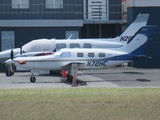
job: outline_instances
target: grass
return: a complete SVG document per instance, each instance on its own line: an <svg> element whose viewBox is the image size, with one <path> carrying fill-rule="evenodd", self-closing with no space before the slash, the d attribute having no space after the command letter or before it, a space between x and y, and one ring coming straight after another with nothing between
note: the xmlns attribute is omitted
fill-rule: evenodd
<svg viewBox="0 0 160 120"><path fill-rule="evenodd" d="M38 89L4 90L0 90L0 120L59 120L116 120L160 120L160 89L156 88L152 89L148 89L116 88L66 88L60 89Z"/></svg>

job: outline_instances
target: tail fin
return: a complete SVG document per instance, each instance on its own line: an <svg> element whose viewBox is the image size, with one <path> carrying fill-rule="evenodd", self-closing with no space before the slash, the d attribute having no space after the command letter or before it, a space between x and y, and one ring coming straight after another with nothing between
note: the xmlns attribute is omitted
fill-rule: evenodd
<svg viewBox="0 0 160 120"><path fill-rule="evenodd" d="M127 42L123 47L118 49L120 51L129 53L142 55L144 51L149 39L153 32L155 28L155 26L143 26L145 27L141 27L137 33L130 39L131 40Z"/></svg>
<svg viewBox="0 0 160 120"><path fill-rule="evenodd" d="M120 41L122 42L126 42L131 39L136 32L143 26L146 26L149 16L149 14L141 14L137 15L137 18L124 30L120 36Z"/></svg>

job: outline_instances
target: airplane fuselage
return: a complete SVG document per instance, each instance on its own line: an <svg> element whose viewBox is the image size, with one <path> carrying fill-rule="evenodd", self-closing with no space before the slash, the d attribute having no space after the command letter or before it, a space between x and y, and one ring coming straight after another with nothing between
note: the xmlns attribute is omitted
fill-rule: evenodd
<svg viewBox="0 0 160 120"><path fill-rule="evenodd" d="M126 54L125 52L121 52L103 49L78 49L77 51L76 47L74 50L70 49L70 51L67 51L67 49L63 49L56 53L52 55L37 57L19 57L14 59L15 63L16 66L20 66L26 69L33 70L60 70L65 69L66 66L71 63L75 63L79 65L79 69L81 70L88 69L102 69L113 66L122 64L122 63L131 61L128 59L124 59L125 54ZM132 57L134 56L130 55L132 56L126 55L129 56L125 58Z"/></svg>
<svg viewBox="0 0 160 120"><path fill-rule="evenodd" d="M66 61L62 63L56 62L58 61L45 62L41 61L43 62L26 62L26 65L21 65L17 63L15 64L18 66L20 66L26 69L33 70L62 70L63 68L59 66L63 66L69 64L71 62L75 62L75 61L71 61L69 62L68 60L68 62ZM119 65L125 62L130 62L128 61L123 61L125 60L118 61L114 60L116 61L110 61L104 60L106 61L99 60L93 61L95 60L91 60L87 61L77 61L78 62L83 62L84 64L84 66L80 67L80 70L86 70L101 69L105 69L105 68L114 66L116 65L114 64Z"/></svg>

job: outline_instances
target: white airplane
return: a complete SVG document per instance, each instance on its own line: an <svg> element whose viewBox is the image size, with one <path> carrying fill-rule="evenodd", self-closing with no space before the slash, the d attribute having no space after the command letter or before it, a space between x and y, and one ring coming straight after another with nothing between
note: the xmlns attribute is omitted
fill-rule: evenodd
<svg viewBox="0 0 160 120"><path fill-rule="evenodd" d="M18 48L7 50L0 52L0 62L3 62L8 59L11 58L10 54L12 50L12 57L31 56L39 56L52 54L55 49L58 50L62 49L63 48L76 48L74 47L81 48L117 48L121 47L128 41L132 38L132 37L141 27L146 25L149 17L149 14L139 14L135 20L131 23L121 35L115 38L107 38L89 39L71 39L65 40L67 39L61 40L52 39L50 40L46 39L42 39L34 40L30 42L23 46L22 45L22 49L20 48ZM7 76L11 76L11 66L8 66L8 69L6 73Z"/></svg>
<svg viewBox="0 0 160 120"><path fill-rule="evenodd" d="M149 17L149 14L139 14L135 20L127 27L121 35L115 38L105 38L81 39L64 39L60 40L56 39L42 39L34 40L22 46L22 50L21 48L17 48L13 49L13 56L22 56L18 53L23 54L24 54L23 56L33 56L42 52L52 52L56 49L57 50L64 48L76 48L74 47L83 48L117 48L121 47L128 41L132 38L132 37L141 27L146 25ZM4 62L6 60L10 58L11 49L7 50L0 52L0 62ZM36 52L34 53L26 54L29 52Z"/></svg>
<svg viewBox="0 0 160 120"><path fill-rule="evenodd" d="M5 63L10 64L15 64L16 66L20 66L26 69L33 70L62 70L64 69L68 71L68 78L72 80L72 79L74 75L74 79L77 79L77 74L78 70L86 70L103 69L114 66L120 65L120 64L129 62L146 57L143 53L146 46L148 40L152 34L154 30L155 26L144 26L129 40L124 46L120 48L110 49L91 49L81 48L69 49L71 48L62 49L59 51L51 55L46 56L32 57L18 57L12 60L12 59L5 61ZM32 74L30 79L31 83L36 81L36 79L33 73Z"/></svg>

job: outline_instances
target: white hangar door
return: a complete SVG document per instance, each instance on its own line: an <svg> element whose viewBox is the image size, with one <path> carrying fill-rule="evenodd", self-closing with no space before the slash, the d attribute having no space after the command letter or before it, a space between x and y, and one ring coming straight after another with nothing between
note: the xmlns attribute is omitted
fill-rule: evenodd
<svg viewBox="0 0 160 120"><path fill-rule="evenodd" d="M84 9L85 13L86 13L84 17L88 20L107 20L107 6L106 8L107 4L107 0L84 0L84 7L85 7Z"/></svg>

